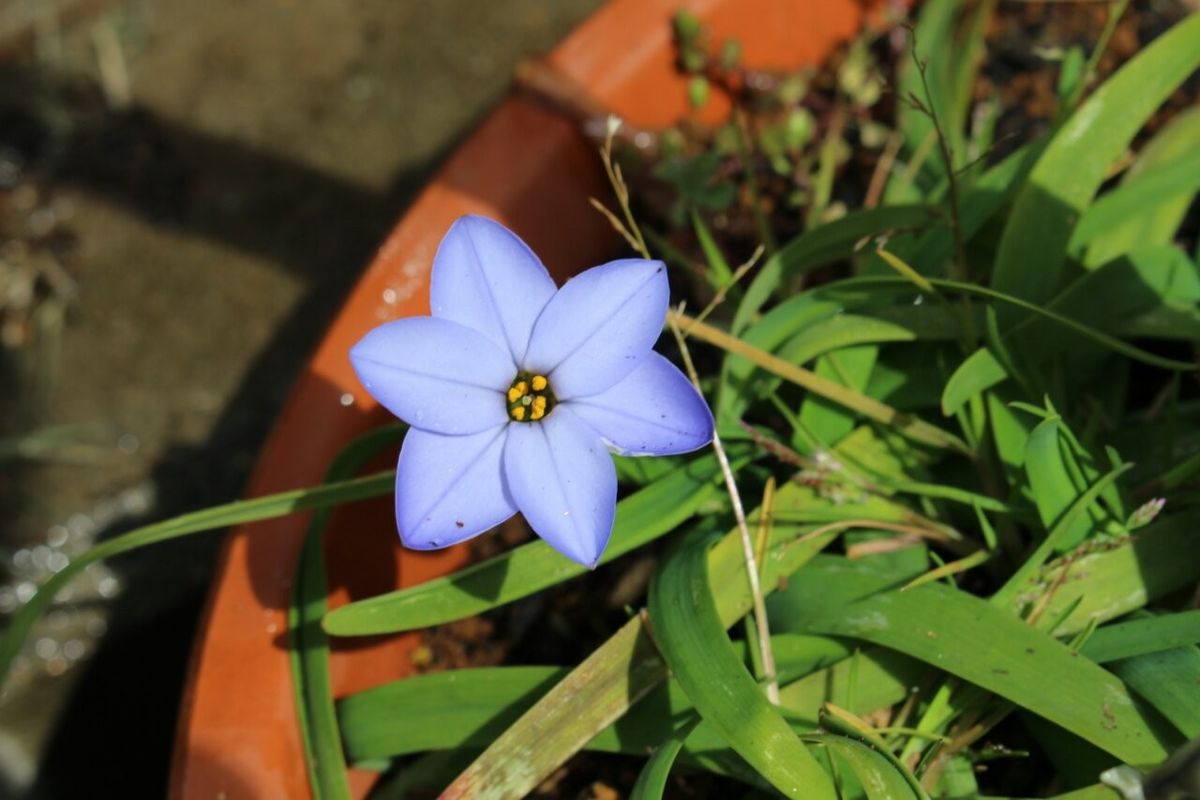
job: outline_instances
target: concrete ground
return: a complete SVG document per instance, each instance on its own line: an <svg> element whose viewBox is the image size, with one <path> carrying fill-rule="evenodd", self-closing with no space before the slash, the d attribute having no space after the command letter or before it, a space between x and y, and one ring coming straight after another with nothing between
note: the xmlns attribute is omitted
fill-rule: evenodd
<svg viewBox="0 0 1200 800"><path fill-rule="evenodd" d="M48 252L62 278L35 291L47 308L65 309L6 339L0 354L0 611L10 611L62 558L91 541L148 521L238 497L249 467L297 370L382 236L438 163L503 94L521 57L546 51L599 4L599 0L512 0L508 2L359 0L5 0L0 3L0 218L0 244L25 235L42 248L30 225L50 226L56 243ZM126 797L161 796L167 772L178 694L218 538L210 536L151 548L91 572L72 598L41 625L0 703L0 796L69 797L107 787ZM5 440L46 445L4 457ZM6 183L6 164L20 174Z"/></svg>

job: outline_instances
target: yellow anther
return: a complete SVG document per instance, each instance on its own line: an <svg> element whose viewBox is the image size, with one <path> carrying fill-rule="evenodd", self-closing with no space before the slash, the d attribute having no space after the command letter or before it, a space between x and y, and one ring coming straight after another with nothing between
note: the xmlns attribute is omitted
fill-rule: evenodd
<svg viewBox="0 0 1200 800"><path fill-rule="evenodd" d="M511 420L521 422L531 422L541 420L552 410L555 404L555 399L546 375L522 373L515 378L506 393L507 402L506 407Z"/></svg>

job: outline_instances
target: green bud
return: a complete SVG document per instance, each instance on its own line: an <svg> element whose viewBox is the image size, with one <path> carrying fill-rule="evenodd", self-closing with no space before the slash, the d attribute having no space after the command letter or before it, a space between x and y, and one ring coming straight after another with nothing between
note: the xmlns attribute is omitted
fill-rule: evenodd
<svg viewBox="0 0 1200 800"><path fill-rule="evenodd" d="M681 44L686 44L692 41L699 35L701 28L701 23L698 17L690 11L685 10L681 10L674 15L673 23L675 34Z"/></svg>
<svg viewBox="0 0 1200 800"><path fill-rule="evenodd" d="M698 73L703 72L707 64L708 59L704 51L697 47L688 45L682 50L680 56L680 61L685 71L689 73Z"/></svg>
<svg viewBox="0 0 1200 800"><path fill-rule="evenodd" d="M742 52L742 46L740 40L732 38L724 42L721 49L719 59L720 66L726 70L730 70L735 68L741 60Z"/></svg>
<svg viewBox="0 0 1200 800"><path fill-rule="evenodd" d="M668 158L679 155L684 151L685 145L685 140L683 135L678 129L672 128L664 131L660 134L660 145L663 155Z"/></svg>
<svg viewBox="0 0 1200 800"><path fill-rule="evenodd" d="M784 124L784 143L787 150L795 152L802 149L811 139L816 127L816 123L812 115L807 109L799 108L791 111Z"/></svg>
<svg viewBox="0 0 1200 800"><path fill-rule="evenodd" d="M809 85L809 78L807 74L798 73L784 78L777 90L778 99L782 105L789 106L799 103L807 93Z"/></svg>

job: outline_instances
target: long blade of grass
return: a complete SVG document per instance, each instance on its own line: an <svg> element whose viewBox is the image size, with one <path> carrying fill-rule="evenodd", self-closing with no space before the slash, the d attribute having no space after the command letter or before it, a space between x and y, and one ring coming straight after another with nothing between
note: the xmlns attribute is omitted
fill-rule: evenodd
<svg viewBox="0 0 1200 800"><path fill-rule="evenodd" d="M835 790L827 775L766 697L732 649L710 588L708 568L710 537L692 536L667 558L652 582L649 597L649 611L658 645L672 672L703 717L724 736L729 745L777 789L789 797L836 798Z"/></svg>
<svg viewBox="0 0 1200 800"><path fill-rule="evenodd" d="M1018 603L1050 593L1051 597L1043 613L1045 619L1064 618L1055 628L1056 635L1065 636L1080 632L1092 624L1113 619L1200 581L1200 559L1195 558L1195 531L1200 522L1200 511L1190 510L1157 520L1132 537L1080 556L1064 558L1013 588L1012 595Z"/></svg>
<svg viewBox="0 0 1200 800"><path fill-rule="evenodd" d="M31 599L14 614L0 641L0 685L7 676L13 661L34 623L49 607L55 595L88 565L134 549L188 535L283 516L288 514L382 496L393 490L395 471L386 471L363 477L316 487L295 490L209 508L139 528L99 544L77 557L41 585Z"/></svg>
<svg viewBox="0 0 1200 800"><path fill-rule="evenodd" d="M911 415L899 411L881 402L793 364L747 343L706 323L697 323L688 316L671 311L678 325L688 329L691 337L705 341L746 359L765 370L844 407L889 426L906 437L931 446L966 453L969 449L961 440L946 431Z"/></svg>
<svg viewBox="0 0 1200 800"><path fill-rule="evenodd" d="M1148 719L1123 684L1104 669L1087 660L1076 657L1070 648L1017 618L1011 613L973 595L935 583L908 590L871 594L843 605L828 602L830 591L848 591L847 586L833 587L833 580L843 584L855 578L839 571L824 579L814 567L799 574L787 596L796 628L831 635L850 636L890 648L960 677L1052 721L1128 763L1146 765L1160 762L1169 753L1153 720Z"/></svg>
<svg viewBox="0 0 1200 800"><path fill-rule="evenodd" d="M1101 224L1099 220L1087 221L1094 215L1103 215L1108 212L1099 210L1101 205L1125 203L1116 199L1117 194L1135 193L1134 185L1158 170L1171 170L1184 180L1196 177L1195 167L1183 167L1194 157L1196 141L1200 140L1200 108L1194 107L1176 115L1147 142L1123 177L1120 186L1110 194L1101 196L1097 203L1086 211L1071 239L1071 247L1077 247L1080 239L1091 238L1083 256L1085 268L1099 266L1140 245L1151 244L1171 244L1193 198L1187 190L1164 196L1136 190L1146 204L1133 209L1129 217L1111 220L1113 224L1092 236L1087 229Z"/></svg>
<svg viewBox="0 0 1200 800"><path fill-rule="evenodd" d="M1086 640L1080 649L1081 654L1098 663L1133 657L1200 642L1200 610L1191 610L1170 614L1151 616L1105 626L1098 629Z"/></svg>
<svg viewBox="0 0 1200 800"><path fill-rule="evenodd" d="M523 797L561 762L557 748L547 748L542 735L529 735L528 731L552 732L556 741L582 745L611 724L667 675L667 668L659 656L642 617L634 616L606 643L551 689L511 727L494 740L481 757L472 763L440 796L445 800L484 796L497 799Z"/></svg>
<svg viewBox="0 0 1200 800"><path fill-rule="evenodd" d="M348 757L356 761L390 758L429 750L484 749L571 671L569 667L521 666L470 668L412 676L370 688L343 698L338 704L338 716ZM597 751L642 754L686 721L695 708L675 680L656 686L643 702L631 707L627 714L587 742L585 747ZM778 658L781 678L787 683L846 658L852 651L844 641L831 638L787 634L772 637L772 646ZM691 750L709 740L725 747L715 733L707 739L700 735L688 745ZM749 654L745 641L734 642L739 658L745 661ZM809 711L815 728L815 705Z"/></svg>
<svg viewBox="0 0 1200 800"><path fill-rule="evenodd" d="M629 795L630 800L659 800L663 798L670 772L680 751L689 735L701 719L697 716L693 721L673 733L657 747L644 766Z"/></svg>
<svg viewBox="0 0 1200 800"><path fill-rule="evenodd" d="M504 605L586 572L586 568L562 557L540 539L447 576L412 587L347 604L327 614L323 625L327 633L338 636L357 636L413 630L464 618ZM601 564L614 559L674 529L719 495L720 470L715 455L706 455L693 460L619 502L611 540L602 557ZM745 463L734 453L736 464Z"/></svg>
<svg viewBox="0 0 1200 800"><path fill-rule="evenodd" d="M924 205L893 206L861 210L801 234L770 256L748 287L735 315L731 328L736 334L743 331L774 292L796 276L820 266L852 256L857 246L871 237L894 231L925 227L936 219L936 211Z"/></svg>
<svg viewBox="0 0 1200 800"><path fill-rule="evenodd" d="M1200 14L1192 14L1155 40L1124 65L1079 108L1053 137L1018 195L1007 222L996 259L992 282L995 290L1036 303L1048 301L1060 286L1063 266L1072 228L1103 182L1110 167L1157 108L1200 66ZM1011 324L1017 315L1010 313L1001 315L1001 322Z"/></svg>
<svg viewBox="0 0 1200 800"><path fill-rule="evenodd" d="M1200 188L1200 150L1194 150L1167 164L1149 170L1099 198L1081 217L1073 231L1069 245L1072 252L1077 252L1098 237L1120 227L1138 215L1144 215L1169 202L1173 205L1179 198L1185 201Z"/></svg>
<svg viewBox="0 0 1200 800"><path fill-rule="evenodd" d="M327 609L327 589L323 550L323 535L332 510L328 507L317 510L310 521L298 560L289 612L290 660L299 726L312 793L316 800L333 800L350 797L337 714L334 705L329 667L329 643L319 624ZM389 426L369 433L353 441L336 456L326 475L326 483L335 483L349 478L362 470L368 461L384 448L397 444L403 435L403 426Z"/></svg>
<svg viewBox="0 0 1200 800"><path fill-rule="evenodd" d="M697 211L693 209L691 213L692 225L710 270L709 281L712 287L718 290L729 285L733 278L733 272L710 230Z"/></svg>
<svg viewBox="0 0 1200 800"><path fill-rule="evenodd" d="M845 736L838 736L827 734L816 734L805 737L805 741L827 748L851 768L860 782L868 800L905 800L912 798L919 800L926 796L922 793L918 794L900 771L877 749Z"/></svg>
<svg viewBox="0 0 1200 800"><path fill-rule="evenodd" d="M1132 469L1133 464L1124 464L1106 474L1077 497L1061 515L1035 550L992 598L994 604L1006 606L1012 603L1020 589L1032 575L1036 574L1051 554L1061 549L1061 545L1072 534L1072 530L1094 502L1122 475Z"/></svg>
<svg viewBox="0 0 1200 800"><path fill-rule="evenodd" d="M932 284L942 290L988 298L1026 311L1033 315L1039 316L1080 334L1115 352L1148 365L1176 371L1192 371L1196 369L1194 363L1162 357L1134 346L1092 327L1043 307L1026 301L1019 297L986 287L962 282L942 279L930 279ZM886 276L845 279L837 284L845 287L878 285L889 286L907 284L905 279Z"/></svg>
<svg viewBox="0 0 1200 800"><path fill-rule="evenodd" d="M1114 661L1107 665L1130 689L1143 698L1176 727L1183 736L1190 739L1200 736L1200 693L1196 690L1200 682L1200 649L1190 645Z"/></svg>

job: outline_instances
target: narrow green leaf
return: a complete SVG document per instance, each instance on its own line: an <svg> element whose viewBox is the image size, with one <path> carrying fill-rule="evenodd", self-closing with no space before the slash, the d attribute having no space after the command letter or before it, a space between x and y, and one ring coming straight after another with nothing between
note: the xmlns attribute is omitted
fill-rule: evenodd
<svg viewBox="0 0 1200 800"><path fill-rule="evenodd" d="M992 299L1044 318L1088 338L1105 347L1128 358L1153 366L1175 371L1194 371L1195 365L1188 362L1162 357L1134 346L1090 326L1037 305L1024 301L1019 297L978 285L942 279L931 279L931 283L942 290ZM843 287L880 285L885 286L895 285L905 279L881 276L853 278L840 281L838 285Z"/></svg>
<svg viewBox="0 0 1200 800"><path fill-rule="evenodd" d="M709 283L715 289L720 289L727 286L733 280L733 273L708 227L694 207L691 212L691 219L694 230L710 270Z"/></svg>
<svg viewBox="0 0 1200 800"><path fill-rule="evenodd" d="M798 275L829 263L851 257L859 244L870 237L893 231L923 227L934 222L935 212L925 206L900 206L894 205L854 212L834 221L805 232L785 245L768 259L750 284L734 318L731 328L736 335L744 331L773 293Z"/></svg>
<svg viewBox="0 0 1200 800"><path fill-rule="evenodd" d="M762 692L731 647L709 585L708 556L711 537L689 537L666 560L652 582L649 597L649 609L659 647L672 672L704 718L724 736L729 745L776 788L789 797L836 798L836 793L828 777Z"/></svg>
<svg viewBox="0 0 1200 800"><path fill-rule="evenodd" d="M1098 665L1075 656L1069 648L1021 621L1012 613L959 590L937 584L867 596L843 605L827 601L832 581L847 581L846 574L824 577L813 567L801 572L788 589L789 608L795 616L796 629L857 638L886 646L960 677L1048 719L1130 764L1144 765L1160 762L1169 752L1122 683Z"/></svg>
<svg viewBox="0 0 1200 800"><path fill-rule="evenodd" d="M927 795L916 793L904 776L882 753L871 747L848 737L825 734L816 734L805 737L807 741L827 748L851 767L866 793L868 800L904 800L909 797L919 799Z"/></svg>
<svg viewBox="0 0 1200 800"><path fill-rule="evenodd" d="M1063 551L1063 544L1077 533L1079 520L1083 519L1089 508L1118 478L1132 468L1132 464L1125 464L1111 471L1074 498L1069 505L1056 519L1043 540L1034 551L992 598L994 604L1006 606L1012 603L1020 589L1030 576L1036 574L1048 558L1054 553Z"/></svg>
<svg viewBox="0 0 1200 800"><path fill-rule="evenodd" d="M2 684L31 627L50 605L55 595L89 564L148 545L188 535L287 515L292 513L362 500L387 494L392 491L395 478L394 470L311 488L294 490L258 498L216 506L136 529L99 544L80 555L42 584L32 598L14 614L0 640L0 684Z"/></svg>
<svg viewBox="0 0 1200 800"><path fill-rule="evenodd" d="M924 277L898 256L881 248L875 251L879 257L901 276L913 283L917 288L935 296L939 295L936 288Z"/></svg>
<svg viewBox="0 0 1200 800"><path fill-rule="evenodd" d="M1034 429L1026 442L1025 468L1038 512L1047 531L1052 530L1086 490L1081 470L1074 460L1063 435L1063 425L1057 417L1041 421ZM1093 507L1076 514L1073 524L1061 530L1061 536L1054 546L1056 552L1064 552L1078 545L1106 516Z"/></svg>
<svg viewBox="0 0 1200 800"><path fill-rule="evenodd" d="M905 437L932 446L965 453L969 450L960 438L911 414L906 414L861 393L849 389L829 379L797 366L747 343L706 323L698 323L684 315L668 312L675 315L681 327L688 329L692 338L709 342L731 353L744 357L763 369L858 413L889 426Z"/></svg>
<svg viewBox="0 0 1200 800"><path fill-rule="evenodd" d="M511 602L586 572L586 568L564 558L539 539L440 579L351 603L329 612L324 621L325 631L336 636L358 636L412 630L472 616ZM720 474L715 456L705 454L618 503L613 535L600 563L606 563L670 531L696 513L698 509L718 496ZM740 462L736 449L731 456Z"/></svg>
<svg viewBox="0 0 1200 800"><path fill-rule="evenodd" d="M1124 683L1156 709L1188 739L1200 736L1200 693L1197 689L1200 684L1200 649L1191 645L1117 660L1107 665Z"/></svg>
<svg viewBox="0 0 1200 800"><path fill-rule="evenodd" d="M555 739L582 745L611 724L667 675L667 668L659 656L640 615L625 624L604 647L597 650L551 689L513 725L500 734L489 746L440 796L446 800L482 796L499 799L523 797L561 763L559 748L546 747L540 736L528 736L527 730L554 731Z"/></svg>
<svg viewBox="0 0 1200 800"><path fill-rule="evenodd" d="M985 398L988 416L997 453L1005 470L1009 484L1019 486L1022 481L1019 471L1023 470L1026 442L1033 425L1027 415L1017 413L1010 402L1004 402L1014 396L1001 388L995 391L986 391Z"/></svg>
<svg viewBox="0 0 1200 800"><path fill-rule="evenodd" d="M350 797L339 727L334 705L329 666L329 644L319 622L325 613L327 589L323 549L323 535L330 516L330 508L321 508L315 512L309 524L298 560L289 612L289 656L299 725L311 790L316 800L333 800ZM335 458L326 475L326 484L345 480L361 471L369 460L384 448L398 444L403 434L403 426L394 425L370 432L350 443Z"/></svg>
<svg viewBox="0 0 1200 800"><path fill-rule="evenodd" d="M1125 800L1124 796L1114 788L1101 784L1097 784L1092 786L1062 794L1056 795L1050 800ZM989 800L1002 800L999 798L992 798Z"/></svg>
<svg viewBox="0 0 1200 800"><path fill-rule="evenodd" d="M1012 594L1018 604L1030 602L1048 593L1051 597L1043 613L1043 619L1055 619L1065 614L1065 619L1054 628L1057 636L1068 636L1084 629L1094 622L1103 622L1121 616L1200 580L1200 559L1195 558L1195 531L1200 522L1200 510L1194 508L1155 521L1130 538L1086 554L1050 565L1014 587Z"/></svg>
<svg viewBox="0 0 1200 800"><path fill-rule="evenodd" d="M514 667L462 669L411 676L350 695L338 703L337 710L347 753L355 761L391 757L429 750L486 747L557 683L570 673L569 667L519 666Z"/></svg>
<svg viewBox="0 0 1200 800"><path fill-rule="evenodd" d="M1039 159L1013 206L999 248L991 283L998 291L1036 303L1049 300L1059 287L1067 245L1076 220L1091 201L1113 162L1128 146L1149 117L1200 64L1200 14L1192 14L1152 42L1117 71L1062 126ZM1002 322L1013 322L1016 314L1002 314Z"/></svg>
<svg viewBox="0 0 1200 800"><path fill-rule="evenodd" d="M688 736L699 722L700 718L696 716L694 720L669 736L654 752L643 768L629 795L630 800L662 800L671 769Z"/></svg>
<svg viewBox="0 0 1200 800"><path fill-rule="evenodd" d="M355 762L400 756L429 750L450 749L483 750L570 672L569 667L521 666L469 668L411 676L354 693L338 702L338 717L347 754ZM694 709L687 696L674 680L655 686L642 703L634 704L623 717L585 743L588 750L643 754L686 721ZM799 676L810 675L849 656L851 649L843 639L784 634L771 637L780 679L785 688ZM689 751L707 744L725 748L715 731L707 737L702 729L689 744ZM804 721L815 727L817 702L792 708L810 712ZM734 642L739 658L746 662L749 652L745 642ZM798 699L807 700L807 694L797 694Z"/></svg>
<svg viewBox="0 0 1200 800"><path fill-rule="evenodd" d="M1100 197L1081 217L1074 229L1068 246L1070 251L1077 253L1086 245L1120 227L1138 221L1137 217L1155 212L1163 205L1177 205L1180 198L1185 206L1188 198L1200 189L1200 150L1193 150L1173 161L1146 171L1123 183L1119 188ZM1089 255L1089 261L1096 266L1101 255Z"/></svg>
<svg viewBox="0 0 1200 800"><path fill-rule="evenodd" d="M1200 642L1200 610L1191 610L1170 614L1150 616L1104 626L1096 630L1084 643L1080 649L1081 654L1098 663L1138 656Z"/></svg>
<svg viewBox="0 0 1200 800"><path fill-rule="evenodd" d="M1122 178L1121 185L1109 195L1102 196L1081 218L1079 227L1101 227L1101 219L1090 220L1093 214L1102 215L1108 212L1098 210L1101 205L1123 203L1125 199L1118 200L1116 196L1128 190L1141 196L1146 205L1136 208L1127 218L1111 220L1113 224L1090 237L1088 229L1078 235L1084 239L1090 238L1084 257L1085 266L1094 267L1108 262L1139 245L1171 243L1185 215L1192 196L1187 189L1164 196L1133 189L1135 184L1159 170L1172 170L1182 180L1195 179L1194 168L1182 167L1182 163L1195 156L1195 141L1200 141L1200 108L1191 108L1176 114L1150 139ZM1076 235L1072 236L1072 245L1076 244Z"/></svg>
<svg viewBox="0 0 1200 800"><path fill-rule="evenodd" d="M988 348L980 348L959 365L948 380L943 391L941 403L942 413L948 417L955 415L968 400L1005 380L1009 374Z"/></svg>

